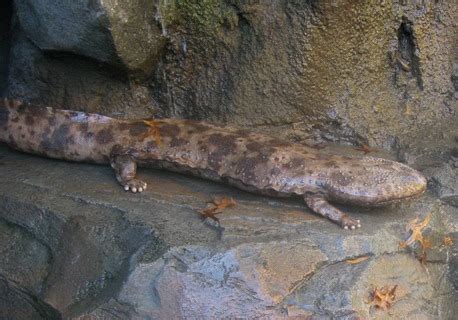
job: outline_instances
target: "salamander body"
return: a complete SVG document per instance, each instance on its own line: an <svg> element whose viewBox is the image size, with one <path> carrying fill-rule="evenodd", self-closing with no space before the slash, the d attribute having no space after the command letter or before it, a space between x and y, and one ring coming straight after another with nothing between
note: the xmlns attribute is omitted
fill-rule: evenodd
<svg viewBox="0 0 458 320"><path fill-rule="evenodd" d="M118 180L125 190L141 193L148 185L136 177L137 165L155 167L199 176L210 180L226 182L247 191L273 196L302 196L309 208L347 229L360 227L360 222L351 218L329 203L333 202L367 206L377 206L422 195L426 188L426 179L417 171L403 164L385 159L370 157L356 158L327 154L303 145L288 142L264 135L230 127L221 127L199 121L171 119L120 120L96 114L40 107L9 100L0 101L0 140L16 150L64 160L111 164Z"/></svg>

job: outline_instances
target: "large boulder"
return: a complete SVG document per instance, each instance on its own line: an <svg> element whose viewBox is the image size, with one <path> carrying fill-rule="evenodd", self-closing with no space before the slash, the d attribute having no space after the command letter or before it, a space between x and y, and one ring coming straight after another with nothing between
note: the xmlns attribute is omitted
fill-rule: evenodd
<svg viewBox="0 0 458 320"><path fill-rule="evenodd" d="M15 0L16 12L22 27L36 46L44 51L70 53L91 58L97 61L125 67L128 71L148 74L152 71L159 59L165 43L162 34L159 23L156 18L157 12L155 1L132 0L128 1L107 0L61 1L57 6L54 1L44 0Z"/></svg>

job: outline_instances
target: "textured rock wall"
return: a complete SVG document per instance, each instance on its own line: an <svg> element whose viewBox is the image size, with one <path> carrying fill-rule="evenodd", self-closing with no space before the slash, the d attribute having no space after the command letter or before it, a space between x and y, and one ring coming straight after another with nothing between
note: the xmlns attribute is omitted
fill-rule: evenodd
<svg viewBox="0 0 458 320"><path fill-rule="evenodd" d="M193 1L115 1L67 1L61 6L52 6L48 0L17 0L11 52L7 95L35 102L122 116L168 116L194 118L245 125L274 132L293 140L325 140L375 144L386 148L397 147L420 128L437 126L443 118L456 116L457 106L453 66L457 59L456 36L456 5L450 1L382 1L376 5L363 1L225 1L221 0Z"/></svg>

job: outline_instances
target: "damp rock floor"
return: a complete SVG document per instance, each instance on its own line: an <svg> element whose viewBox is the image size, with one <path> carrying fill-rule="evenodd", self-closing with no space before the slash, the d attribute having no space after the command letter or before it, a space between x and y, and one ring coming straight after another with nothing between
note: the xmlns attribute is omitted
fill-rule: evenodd
<svg viewBox="0 0 458 320"><path fill-rule="evenodd" d="M206 319L230 318L253 319L384 319L389 318L420 319L452 319L457 312L458 264L458 213L454 158L417 157L404 154L404 160L425 173L431 183L427 194L420 199L383 208L369 209L341 206L343 210L362 221L362 229L347 231L314 214L298 199L282 200L249 194L224 185L163 171L140 169L139 174L148 184L148 189L139 195L126 192L116 183L111 167L60 161L14 152L2 144L0 149L0 288L0 318L23 319ZM431 244L424 264L418 260L418 248L402 249L399 244L407 238L406 224L414 218L424 219L429 213L432 219L424 231ZM232 197L238 204L218 215L221 228L203 221L198 213L211 199L223 196ZM376 308L371 301L372 289L396 286L394 303L386 310ZM361 154L348 147L322 151ZM447 236L453 243L443 244ZM391 157L375 152L375 156Z"/></svg>

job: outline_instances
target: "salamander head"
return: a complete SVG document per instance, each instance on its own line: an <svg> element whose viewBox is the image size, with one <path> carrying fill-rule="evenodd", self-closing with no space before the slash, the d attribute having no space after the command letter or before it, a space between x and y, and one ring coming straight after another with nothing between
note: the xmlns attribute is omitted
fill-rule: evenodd
<svg viewBox="0 0 458 320"><path fill-rule="evenodd" d="M427 181L423 175L417 171L403 164L385 159L369 157L351 159L347 164L329 170L323 185L330 199L340 203L346 203L367 206L377 206L412 198L419 196L426 190Z"/></svg>

